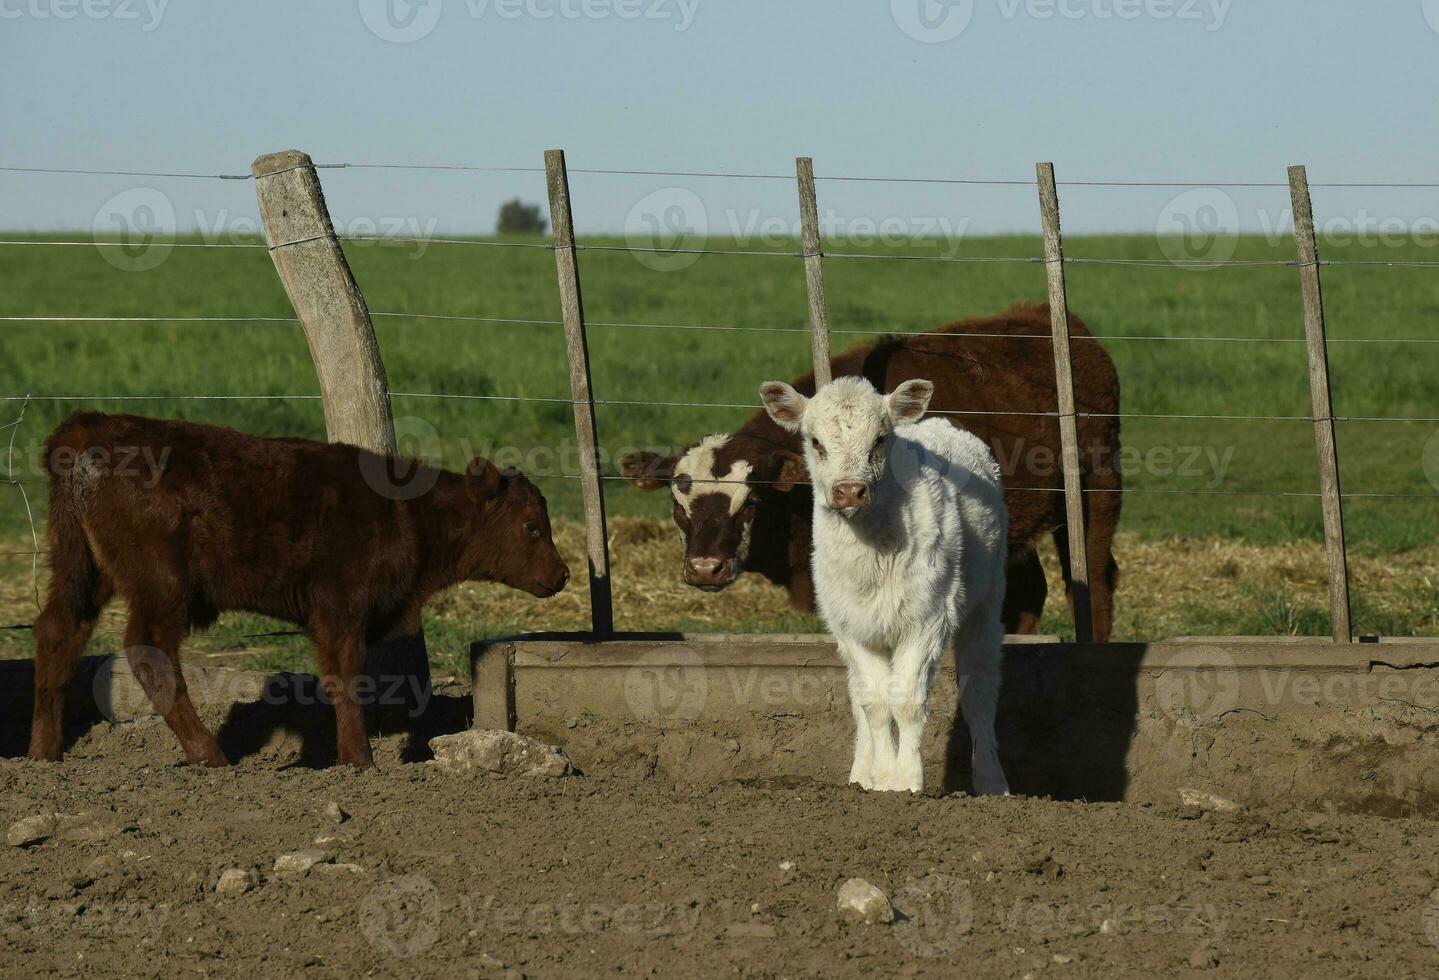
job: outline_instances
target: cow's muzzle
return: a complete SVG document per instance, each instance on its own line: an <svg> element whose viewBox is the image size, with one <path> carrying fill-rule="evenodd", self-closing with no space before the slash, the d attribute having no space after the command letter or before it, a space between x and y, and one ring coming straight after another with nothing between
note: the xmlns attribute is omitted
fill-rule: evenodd
<svg viewBox="0 0 1439 980"><path fill-rule="evenodd" d="M837 482L832 489L832 504L835 509L848 516L869 505L871 501L868 483L856 480Z"/></svg>
<svg viewBox="0 0 1439 980"><path fill-rule="evenodd" d="M684 566L683 577L686 584L708 591L718 591L730 585L734 578L734 560L711 557L687 557Z"/></svg>

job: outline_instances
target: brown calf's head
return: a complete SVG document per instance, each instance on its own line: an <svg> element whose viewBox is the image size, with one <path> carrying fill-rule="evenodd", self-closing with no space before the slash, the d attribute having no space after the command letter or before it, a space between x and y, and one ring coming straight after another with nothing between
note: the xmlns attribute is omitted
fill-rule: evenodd
<svg viewBox="0 0 1439 980"><path fill-rule="evenodd" d="M536 486L515 468L501 471L488 460L477 457L469 462L465 475L466 494L475 506L466 543L465 568L467 578L497 582L545 598L561 591L569 579L569 569L553 543L545 499Z"/></svg>
<svg viewBox="0 0 1439 980"><path fill-rule="evenodd" d="M673 502L673 516L684 542L683 578L686 583L706 591L720 591L732 583L743 570L757 513L772 493L787 493L807 478L801 456L763 440L719 434L706 437L677 456L663 457L647 451L629 454L619 461L622 474L637 488L649 491L668 485Z"/></svg>

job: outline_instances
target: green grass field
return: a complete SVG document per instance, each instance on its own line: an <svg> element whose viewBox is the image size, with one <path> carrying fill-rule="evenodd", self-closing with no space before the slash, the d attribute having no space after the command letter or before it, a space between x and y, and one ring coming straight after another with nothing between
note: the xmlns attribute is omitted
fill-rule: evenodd
<svg viewBox="0 0 1439 980"><path fill-rule="evenodd" d="M38 450L50 428L72 408L130 411L224 423L262 434L324 435L316 399L117 399L161 395L315 395L317 388L304 337L295 323L186 323L183 316L288 317L292 314L265 249L174 249L159 267L141 273L118 270L94 247L0 247L3 316L172 316L161 323L5 323L3 396L35 395L14 435L15 476L28 482L32 506L44 510ZM629 252L586 250L580 257L596 396L603 400L756 403L759 381L801 373L808 357L804 279L798 258L707 254L679 271L656 271ZM1241 267L1202 271L1173 267L1074 265L1069 268L1070 304L1106 342L1122 377L1124 412L1151 414L1305 416L1309 403L1303 343L1172 341L1116 338L1239 337L1298 340L1303 330L1297 272L1290 266ZM405 446L455 466L476 452L519 463L540 478L558 516L578 516L577 484L556 472L574 430L566 403L423 397L417 395L569 397L561 329L550 324L375 317ZM1309 422L1125 419L1122 438L1137 462L1126 473L1126 486L1148 491L1203 490L1208 494L1136 493L1126 496L1122 528L1147 540L1212 537L1262 545L1322 538L1318 501L1314 496L1250 496L1254 491L1314 494L1318 483ZM1335 265L1323 270L1336 413L1347 416L1439 416L1439 346L1366 342L1408 338L1438 339L1439 270ZM350 243L346 253L373 312L558 320L553 256L544 248ZM1042 265L834 259L824 266L835 349L887 330L915 330L1045 297ZM1439 427L1432 423L1341 422L1339 454L1346 493L1435 494L1423 462L1439 478ZM598 416L601 443L612 458L630 448L680 445L700 434L734 428L751 410L602 404ZM1398 555L1434 543L1438 499L1353 498L1345 505L1351 551L1364 556ZM1163 258L1153 237L1075 237L1066 242L1070 257ZM664 517L664 498L607 483L610 513ZM9 487L0 503L0 536L13 547L28 543L29 530L19 491ZM1396 261L1432 257L1416 244L1406 248L1321 247L1324 258ZM966 239L963 256L1035 256L1037 238ZM1293 258L1292 242L1242 239L1235 258ZM608 326L605 322L785 328L774 332L709 331ZM935 241L895 250L877 242L856 251L931 255ZM15 418L22 403L12 400L1 410Z"/></svg>

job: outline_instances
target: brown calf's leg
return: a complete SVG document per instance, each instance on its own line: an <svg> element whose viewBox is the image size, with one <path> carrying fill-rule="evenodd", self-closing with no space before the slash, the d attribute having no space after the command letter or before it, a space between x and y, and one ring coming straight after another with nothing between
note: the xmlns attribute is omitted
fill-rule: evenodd
<svg viewBox="0 0 1439 980"><path fill-rule="evenodd" d="M1014 634L1033 634L1038 632L1044 606L1047 598L1048 588L1042 563L1032 543L1011 547L1006 564L1006 588L1002 614L1006 632Z"/></svg>
<svg viewBox="0 0 1439 980"><path fill-rule="evenodd" d="M1096 642L1109 642L1113 628L1113 593L1117 584L1118 570L1113 554L1113 542L1119 519L1122 494L1115 492L1099 492L1086 494L1086 549L1088 558L1094 635Z"/></svg>
<svg viewBox="0 0 1439 980"><path fill-rule="evenodd" d="M331 626L326 623L317 623L312 630L316 648L316 658L324 688L334 706L337 730L337 764L369 767L374 765L357 684L364 671L366 656L366 648L363 632Z"/></svg>
<svg viewBox="0 0 1439 980"><path fill-rule="evenodd" d="M199 717L191 701L181 667L179 648L184 634L183 619L175 613L132 607L125 637L126 656L132 672L143 688L154 707L180 742L188 763L216 767L230 765L217 742Z"/></svg>
<svg viewBox="0 0 1439 980"><path fill-rule="evenodd" d="M93 595L67 600L54 585L45 606L33 627L36 642L35 675L35 698L28 758L55 762L61 757L63 742L63 714L65 693L77 662L94 630L99 613L109 595L109 588L101 582Z"/></svg>
<svg viewBox="0 0 1439 980"><path fill-rule="evenodd" d="M1066 600L1071 622L1077 624L1075 613L1075 602L1070 563L1070 553L1067 526L1061 525L1052 531L1052 538L1056 548L1059 565L1064 583ZM1091 596L1091 609L1093 605Z"/></svg>
<svg viewBox="0 0 1439 980"><path fill-rule="evenodd" d="M1110 640L1113 627L1113 592L1117 583L1118 569L1113 556L1112 546L1120 508L1120 495L1116 493L1096 493L1086 499L1086 546L1089 575L1089 586L1094 642L1104 643ZM1074 597L1070 572L1067 528L1062 526L1052 532L1065 582L1067 601L1072 621L1074 614Z"/></svg>

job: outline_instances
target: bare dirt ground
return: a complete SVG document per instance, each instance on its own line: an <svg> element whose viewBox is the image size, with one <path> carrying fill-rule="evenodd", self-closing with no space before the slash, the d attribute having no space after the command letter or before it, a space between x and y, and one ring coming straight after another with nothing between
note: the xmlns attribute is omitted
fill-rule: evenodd
<svg viewBox="0 0 1439 980"><path fill-rule="evenodd" d="M363 772L302 766L296 736L280 734L228 771L178 767L179 750L159 720L90 727L59 766L0 759L0 829L36 815L63 814L47 840L0 846L0 975L527 977L658 976L856 977L860 976L1105 977L1186 974L1244 977L1434 976L1439 969L1439 825L1428 821L1270 811L1209 812L1198 808L875 794L810 781L692 785L599 770L554 781L446 775L429 763L403 763L404 737L377 739L378 770ZM849 877L864 877L888 895L899 916L890 926L847 922L836 910L836 890ZM275 870L278 856L308 851L309 869ZM215 887L229 868L243 891L219 894Z"/></svg>

